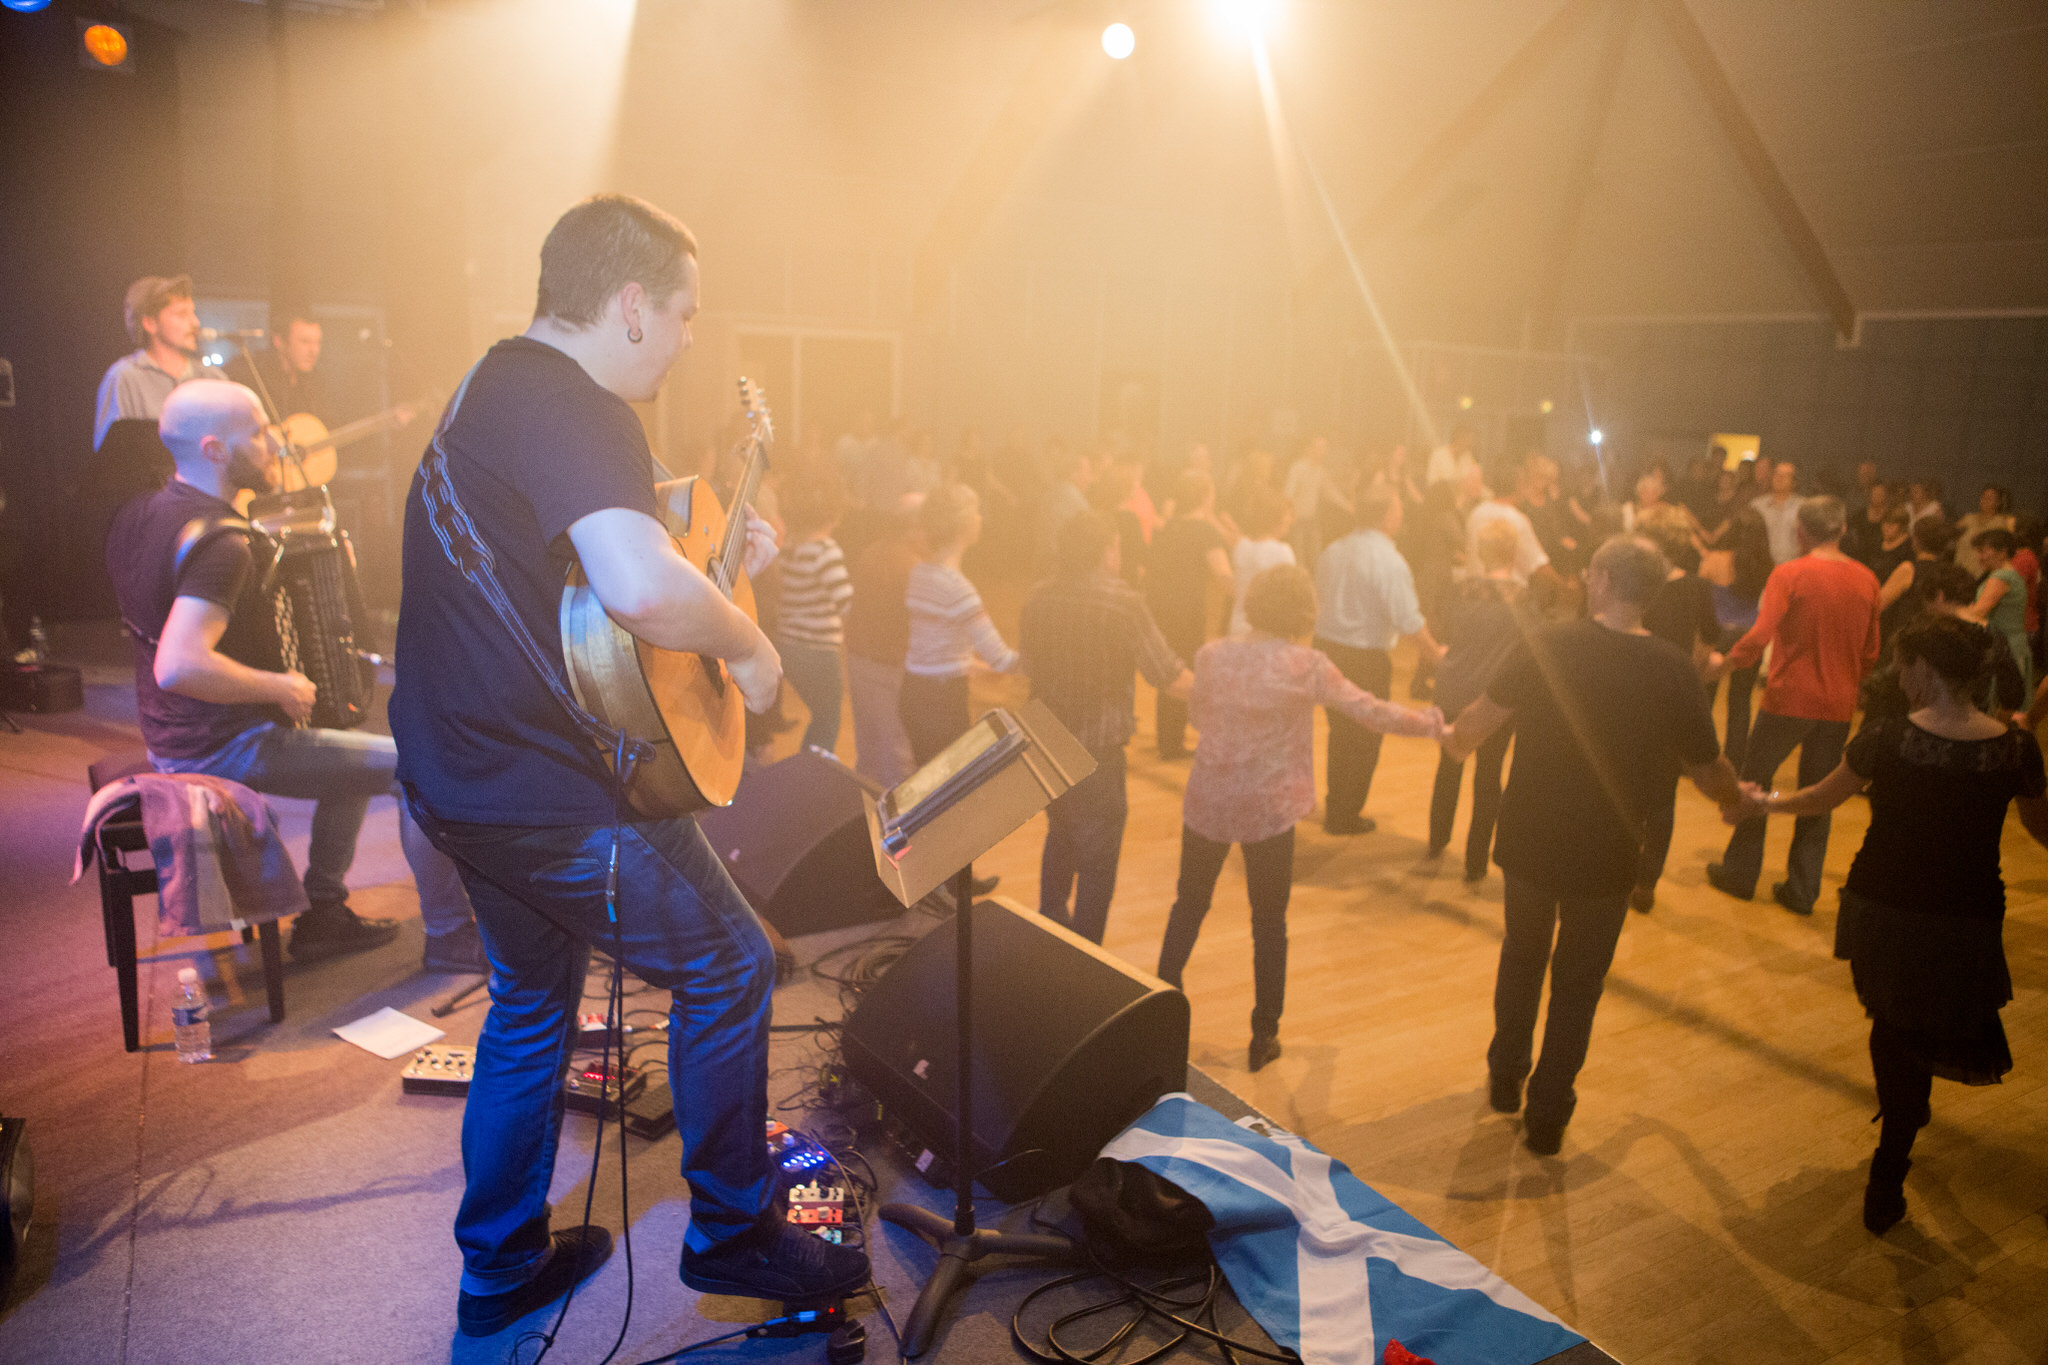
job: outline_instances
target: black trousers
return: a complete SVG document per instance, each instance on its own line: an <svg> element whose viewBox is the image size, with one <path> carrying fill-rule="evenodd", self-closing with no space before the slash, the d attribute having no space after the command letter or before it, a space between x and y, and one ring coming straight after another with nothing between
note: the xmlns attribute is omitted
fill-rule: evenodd
<svg viewBox="0 0 2048 1365"><path fill-rule="evenodd" d="M1097 767L1047 807L1048 824L1041 862L1039 912L1095 943L1101 944L1115 887L1128 808L1126 784L1127 758L1123 744L1092 750Z"/></svg>
<svg viewBox="0 0 2048 1365"><path fill-rule="evenodd" d="M1505 876L1504 936L1495 991L1496 1030L1488 1052L1489 1071L1514 1081L1528 1080L1526 1112L1530 1120L1559 1125L1568 1122L1576 1105L1575 1078L1585 1062L1595 1013L1627 912L1627 891L1591 896L1561 896L1509 871ZM1550 979L1550 998L1540 1061L1531 1069L1535 1025L1546 972Z"/></svg>
<svg viewBox="0 0 2048 1365"><path fill-rule="evenodd" d="M1484 876L1489 863L1493 836L1503 793L1502 771L1513 731L1511 723L1500 728L1474 753L1473 805L1465 851L1465 874L1472 881ZM1442 849L1450 844L1465 764L1441 754L1431 801L1429 845L1432 850Z"/></svg>
<svg viewBox="0 0 2048 1365"><path fill-rule="evenodd" d="M1185 753L1189 713L1187 701L1170 696L1164 688L1156 690L1155 720L1157 751L1162 758L1177 758ZM1155 612L1155 618L1165 641L1189 667L1207 638L1199 605L1192 614L1192 621L1174 620Z"/></svg>
<svg viewBox="0 0 2048 1365"><path fill-rule="evenodd" d="M1879 1018L1872 1021L1869 1048L1882 1119L1878 1151L1896 1160L1908 1157L1919 1129L1929 1122L1932 1074L1906 1047L1906 1034Z"/></svg>
<svg viewBox="0 0 2048 1365"><path fill-rule="evenodd" d="M906 673L899 697L899 715L910 743L914 762L921 767L939 754L949 744L965 732L971 720L968 677L964 675L951 678L938 678Z"/></svg>
<svg viewBox="0 0 2048 1365"><path fill-rule="evenodd" d="M1637 875L1637 886L1647 888L1656 886L1665 867L1675 828L1675 806L1679 777L1673 777L1667 788L1660 787L1659 794L1645 814Z"/></svg>
<svg viewBox="0 0 2048 1365"><path fill-rule="evenodd" d="M1333 710L1328 712L1326 821L1358 818L1366 802L1380 753L1382 735ZM1388 650L1356 648L1318 637L1314 643L1354 685L1383 700L1391 695L1392 657Z"/></svg>
<svg viewBox="0 0 2048 1365"><path fill-rule="evenodd" d="M1250 1022L1254 1036L1275 1036L1284 1005L1288 947L1286 912L1291 893L1294 831L1291 826L1280 834L1242 846L1251 916L1255 999ZM1177 987L1212 901L1215 886L1231 845L1212 841L1184 826L1176 899L1164 934L1157 976Z"/></svg>

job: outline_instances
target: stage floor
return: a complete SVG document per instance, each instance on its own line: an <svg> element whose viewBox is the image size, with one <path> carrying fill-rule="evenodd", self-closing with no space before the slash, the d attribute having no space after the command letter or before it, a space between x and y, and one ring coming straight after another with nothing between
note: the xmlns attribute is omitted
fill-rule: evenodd
<svg viewBox="0 0 2048 1365"><path fill-rule="evenodd" d="M1194 1008L1193 1061L1248 1102L1305 1136L1629 1365L1656 1362L2038 1361L2048 1357L2048 1087L2048 856L2009 827L2007 943L2018 997L2004 1015L2019 1067L2002 1087L1938 1086L1908 1187L1909 1220L1881 1241L1859 1226L1862 1169L1875 1136L1863 1017L1831 947L1833 895L1810 921L1711 892L1700 871L1724 838L1712 807L1687 789L1660 904L1625 930L1562 1155L1537 1159L1484 1100L1484 1061L1500 915L1500 876L1467 888L1456 861L1421 858L1435 747L1390 739L1368 809L1380 831L1344 840L1301 826L1283 1058L1248 1075L1249 939L1235 858L1185 979ZM410 920L401 940L380 953L288 971L288 1020L269 1027L249 950L178 941L144 965L146 1051L125 1055L91 880L66 886L88 760L134 742L132 697L119 666L94 669L86 713L26 720L26 735L0 735L0 919L12 972L0 1009L0 1107L30 1117L41 1201L25 1264L0 1313L0 1359L44 1361L499 1360L509 1344L452 1339L457 1258L448 1230L460 1186L456 1103L399 1094L397 1069L327 1032L386 1003L419 1014L457 983L418 975L417 914L388 803L377 803L352 879L360 909ZM633 1154L636 1310L622 1359L641 1360L738 1322L738 1304L699 1303L672 1278L685 1213L670 1138ZM1184 768L1150 756L1150 698L1142 689L1124 864L1106 947L1149 970L1172 897ZM216 979L218 1064L175 1064L165 1001L176 967L198 959ZM944 1361L1012 1360L1006 1320L1024 1281L1002 1273L983 1280L941 1347ZM573 1312L554 1358L595 1361L616 1332L626 1279L616 1258ZM1041 824L1010 838L982 863L1019 902L1034 901ZM879 1240L878 1272L900 1316L929 1257L894 1233ZM589 1154L588 1121L571 1118L554 1185L558 1208L580 1210ZM777 995L779 1020L838 1016L832 992L802 981ZM1861 805L1838 815L1827 871L1837 885L1863 832ZM816 1359L816 1341L749 1346L746 1358ZM601 1219L618 1225L615 1166L596 1191ZM474 1037L480 1004L446 1020L452 1042ZM801 1067L805 1042L777 1042L776 1066ZM983 701L1021 698L1017 680L995 680ZM886 1331L870 1316L871 1359L884 1359ZM1769 856L1780 865L1789 831L1774 821ZM278 803L302 840L305 806ZM798 945L809 961L832 940Z"/></svg>

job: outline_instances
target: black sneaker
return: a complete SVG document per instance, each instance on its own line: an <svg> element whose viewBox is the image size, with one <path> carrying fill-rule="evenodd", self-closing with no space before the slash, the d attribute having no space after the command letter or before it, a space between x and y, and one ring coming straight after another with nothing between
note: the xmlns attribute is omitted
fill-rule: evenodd
<svg viewBox="0 0 2048 1365"><path fill-rule="evenodd" d="M612 1250L612 1236L605 1228L581 1226L553 1233L551 1255L535 1278L512 1290L490 1296L461 1292L458 1301L458 1328L463 1336L478 1337L494 1335L528 1314L553 1303L604 1264Z"/></svg>
<svg viewBox="0 0 2048 1365"><path fill-rule="evenodd" d="M868 1283L871 1267L864 1251L832 1244L785 1222L778 1213L770 1213L752 1230L701 1253L686 1247L681 1254L680 1281L700 1293L797 1303L839 1298L855 1293Z"/></svg>
<svg viewBox="0 0 2048 1365"><path fill-rule="evenodd" d="M1746 889L1737 887L1732 877L1727 873L1722 864L1717 862L1706 864L1705 877L1709 885L1724 894L1746 901L1752 899L1754 892L1753 885Z"/></svg>
<svg viewBox="0 0 2048 1365"><path fill-rule="evenodd" d="M315 903L294 921L289 951L295 960L310 961L374 949L392 941L398 935L397 921L366 919L356 916L345 902Z"/></svg>
<svg viewBox="0 0 2048 1365"><path fill-rule="evenodd" d="M1532 1115L1524 1115L1524 1139L1526 1147L1534 1154L1547 1157L1557 1155L1561 1149L1566 1123L1541 1120Z"/></svg>
<svg viewBox="0 0 2048 1365"><path fill-rule="evenodd" d="M1502 1114L1514 1114L1522 1108L1522 1083L1498 1073L1489 1072L1489 1102L1492 1109Z"/></svg>
<svg viewBox="0 0 2048 1365"><path fill-rule="evenodd" d="M1809 916L1813 915L1813 905L1799 901L1792 890L1789 882L1774 883L1772 890L1773 899L1783 908L1796 915Z"/></svg>
<svg viewBox="0 0 2048 1365"><path fill-rule="evenodd" d="M479 932L473 921L447 934L426 936L422 969L426 974L486 974L489 970L483 951Z"/></svg>

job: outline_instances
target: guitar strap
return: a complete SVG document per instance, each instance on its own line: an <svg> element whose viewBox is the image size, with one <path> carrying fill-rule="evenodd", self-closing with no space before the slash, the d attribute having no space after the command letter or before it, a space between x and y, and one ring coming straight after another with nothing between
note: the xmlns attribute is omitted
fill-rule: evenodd
<svg viewBox="0 0 2048 1365"><path fill-rule="evenodd" d="M596 718L577 701L558 662L533 637L496 574L494 553L478 532L450 480L444 439L478 367L471 367L440 420L421 463L423 501L430 524L448 561L480 592L538 676L571 720L599 749L619 762L618 781L624 786L634 766L654 755L652 744L631 737Z"/></svg>

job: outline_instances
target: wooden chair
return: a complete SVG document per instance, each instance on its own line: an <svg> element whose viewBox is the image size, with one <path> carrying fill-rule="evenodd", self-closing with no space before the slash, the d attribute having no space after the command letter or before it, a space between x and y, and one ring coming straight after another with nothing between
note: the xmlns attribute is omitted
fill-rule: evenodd
<svg viewBox="0 0 2048 1365"><path fill-rule="evenodd" d="M125 1051L133 1052L139 1049L138 951L133 908L134 897L158 893L158 877L149 854L148 839L139 812L103 820L96 832L98 870L108 962L116 971L121 1003ZM241 929L242 942L259 941L271 1023L281 1022L285 1016L281 938L276 920ZM123 778L152 770L145 756L133 753L108 756L88 766L88 777L92 792ZM130 867L127 854L141 853L141 865Z"/></svg>

